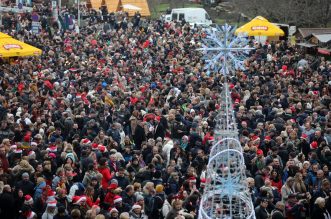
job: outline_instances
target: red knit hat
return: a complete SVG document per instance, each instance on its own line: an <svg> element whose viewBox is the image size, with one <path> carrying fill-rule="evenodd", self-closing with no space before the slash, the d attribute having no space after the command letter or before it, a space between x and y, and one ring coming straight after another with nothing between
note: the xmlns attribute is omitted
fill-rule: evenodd
<svg viewBox="0 0 331 219"><path fill-rule="evenodd" d="M318 146L318 145L317 141L313 141L310 145L311 150L312 149L316 149Z"/></svg>

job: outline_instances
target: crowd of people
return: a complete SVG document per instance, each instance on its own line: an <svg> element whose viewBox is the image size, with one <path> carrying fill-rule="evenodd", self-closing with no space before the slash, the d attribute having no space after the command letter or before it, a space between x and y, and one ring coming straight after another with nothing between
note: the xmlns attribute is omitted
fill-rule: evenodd
<svg viewBox="0 0 331 219"><path fill-rule="evenodd" d="M142 18L138 13L131 19L124 13L113 13L106 17L89 17L87 26L80 28L79 34L74 31L63 31L58 25L45 20L40 34L32 34L30 14L21 15L18 22L13 16L4 16L1 31L42 49L43 53L40 57L27 57L1 61L0 72L0 218L41 219L77 218L144 219L189 219L197 218L200 198L206 182L206 169L209 151L213 143L214 120L222 103L220 96L224 80L228 79L246 165L247 183L254 204L257 219L275 218L331 218L330 182L331 154L331 98L331 62L321 57L308 55L284 41L266 43L262 45L251 40L251 46L255 47L245 62L246 70L234 72L232 77L226 78L219 73L207 74L200 54L196 49L201 47L202 38L206 36L203 28L182 22L169 22Z"/></svg>

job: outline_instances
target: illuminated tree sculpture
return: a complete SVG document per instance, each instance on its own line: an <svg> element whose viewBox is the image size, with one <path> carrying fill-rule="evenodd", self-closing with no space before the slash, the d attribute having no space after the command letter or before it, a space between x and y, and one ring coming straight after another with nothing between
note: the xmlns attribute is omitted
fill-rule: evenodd
<svg viewBox="0 0 331 219"><path fill-rule="evenodd" d="M197 50L204 52L203 58L206 62L205 68L208 74L212 73L222 73L225 77L225 81L223 84L223 90L220 97L220 107L215 118L214 143L211 149L206 174L206 185L201 200L199 212L199 219L238 218L246 218L255 219L254 208L248 189L246 182L245 168L244 159L242 153L242 147L239 141L239 136L232 103L231 94L227 81L227 77L236 71L244 69L244 61L247 56L248 51L252 49L247 46L248 42L247 39L234 36L235 28L226 24L213 30L207 30L207 35L203 40L203 48Z"/></svg>

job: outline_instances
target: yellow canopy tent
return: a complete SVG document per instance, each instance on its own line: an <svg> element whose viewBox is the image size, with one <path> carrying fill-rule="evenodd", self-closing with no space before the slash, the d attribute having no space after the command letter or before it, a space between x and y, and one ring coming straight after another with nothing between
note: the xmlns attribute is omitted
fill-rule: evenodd
<svg viewBox="0 0 331 219"><path fill-rule="evenodd" d="M271 23L266 19L264 17L258 16L252 20L239 28L235 31L235 34L238 35L257 36L266 36L270 37L279 36L284 36L284 31L282 30L277 26Z"/></svg>
<svg viewBox="0 0 331 219"><path fill-rule="evenodd" d="M8 35L1 32L0 33L0 39L5 38L10 38L12 37Z"/></svg>
<svg viewBox="0 0 331 219"><path fill-rule="evenodd" d="M39 49L28 44L22 42L10 37L5 37L7 38L0 38L0 58L12 57L19 56L19 57L26 56L38 56L42 54L42 50Z"/></svg>

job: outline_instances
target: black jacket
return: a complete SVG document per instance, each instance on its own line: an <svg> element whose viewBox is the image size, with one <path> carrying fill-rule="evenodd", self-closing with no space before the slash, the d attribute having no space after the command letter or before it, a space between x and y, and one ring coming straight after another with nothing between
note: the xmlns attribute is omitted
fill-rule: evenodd
<svg viewBox="0 0 331 219"><path fill-rule="evenodd" d="M0 196L0 207L1 211L0 214L0 218L14 218L15 214L15 200L13 194L5 191ZM18 210L17 208L16 210Z"/></svg>

